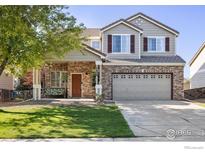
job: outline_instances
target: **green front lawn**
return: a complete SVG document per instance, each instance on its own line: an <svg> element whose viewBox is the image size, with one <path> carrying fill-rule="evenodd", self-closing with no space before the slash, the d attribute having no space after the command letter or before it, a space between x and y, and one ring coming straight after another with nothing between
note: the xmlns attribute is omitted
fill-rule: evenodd
<svg viewBox="0 0 205 154"><path fill-rule="evenodd" d="M0 108L0 138L58 138L81 137L132 137L134 136L132 132L129 128L126 122L118 109L116 105L98 105L90 107L88 106L64 106L38 105L23 105L25 106L5 107Z"/></svg>

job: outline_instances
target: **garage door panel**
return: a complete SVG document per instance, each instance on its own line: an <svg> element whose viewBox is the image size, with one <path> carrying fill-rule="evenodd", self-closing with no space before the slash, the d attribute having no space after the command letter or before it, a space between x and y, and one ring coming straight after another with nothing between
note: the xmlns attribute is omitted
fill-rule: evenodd
<svg viewBox="0 0 205 154"><path fill-rule="evenodd" d="M150 74L140 74L142 75L136 74L117 74L119 75L114 74L113 77L113 99L116 100L135 100L140 99L138 100L144 99L151 100L156 99L154 100L161 99L171 99L171 75L169 74L154 74L156 75Z"/></svg>

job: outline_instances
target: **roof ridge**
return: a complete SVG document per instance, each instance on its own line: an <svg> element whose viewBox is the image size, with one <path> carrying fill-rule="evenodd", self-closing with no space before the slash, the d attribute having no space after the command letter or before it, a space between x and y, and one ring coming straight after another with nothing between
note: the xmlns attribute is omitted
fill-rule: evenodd
<svg viewBox="0 0 205 154"><path fill-rule="evenodd" d="M131 16L126 18L125 20L129 20L135 17L136 16L140 15L145 17L163 26L163 27L167 27L166 28L171 30L172 31L173 31L178 34L180 33L176 30L172 28L157 20L141 12L139 12Z"/></svg>

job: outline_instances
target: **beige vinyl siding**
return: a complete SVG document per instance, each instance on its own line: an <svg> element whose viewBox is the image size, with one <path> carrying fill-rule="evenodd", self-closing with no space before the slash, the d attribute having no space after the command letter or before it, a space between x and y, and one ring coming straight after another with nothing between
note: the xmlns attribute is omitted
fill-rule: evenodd
<svg viewBox="0 0 205 154"><path fill-rule="evenodd" d="M102 37L103 43L102 41L103 45L103 48L102 46L103 53L106 53L108 58L111 58L116 59L114 58L121 59L134 59L139 58L139 32L127 26L122 23L118 25L104 32L103 32ZM108 39L108 35L112 35L114 34L126 34L135 35L135 53L125 54L116 54L108 53L108 48L107 50L108 44L107 45Z"/></svg>
<svg viewBox="0 0 205 154"><path fill-rule="evenodd" d="M99 60L101 61L100 57L92 53L85 50L81 51L71 51L64 55L64 58L57 58L49 59L47 60L56 61L94 61Z"/></svg>
<svg viewBox="0 0 205 154"><path fill-rule="evenodd" d="M4 72L0 77L0 89L3 89L14 90L14 78L11 76L7 76Z"/></svg>
<svg viewBox="0 0 205 154"><path fill-rule="evenodd" d="M140 17L137 18L130 21L133 25L134 24L140 28L143 29L143 33L141 39L141 55L174 55L176 50L176 45L175 41L176 37L175 35L160 27L154 24L147 20ZM143 37L147 37L150 36L160 36L169 37L170 39L170 50L169 52L157 53L156 52L154 53L144 52L143 49ZM140 19L142 21L141 25L138 25L135 21Z"/></svg>

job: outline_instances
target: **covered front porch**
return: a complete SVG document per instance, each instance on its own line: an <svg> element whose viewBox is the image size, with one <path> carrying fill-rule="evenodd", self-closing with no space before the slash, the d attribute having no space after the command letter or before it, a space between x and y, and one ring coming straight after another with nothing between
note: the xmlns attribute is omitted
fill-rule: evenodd
<svg viewBox="0 0 205 154"><path fill-rule="evenodd" d="M95 98L97 96L102 94L101 76L102 68L102 62L104 55L98 51L92 48L85 46L84 50L80 51L72 51L65 55L63 59L55 59L57 58L47 60L47 63L40 69L33 69L33 100L39 100L42 98Z"/></svg>

